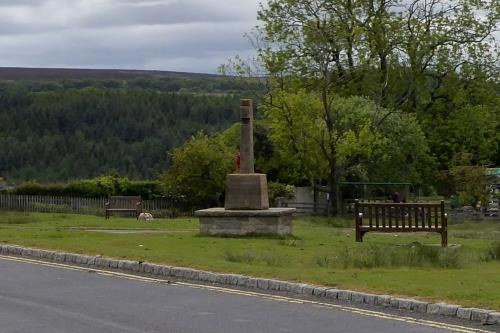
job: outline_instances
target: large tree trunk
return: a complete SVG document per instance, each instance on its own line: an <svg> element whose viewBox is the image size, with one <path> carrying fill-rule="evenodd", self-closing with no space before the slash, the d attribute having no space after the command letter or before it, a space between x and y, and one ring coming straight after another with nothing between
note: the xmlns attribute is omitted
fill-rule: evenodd
<svg viewBox="0 0 500 333"><path fill-rule="evenodd" d="M340 181L340 176L339 169L335 161L330 167L330 172L328 181L329 195L329 201L328 216L336 216L342 212L341 205L342 207L342 201Z"/></svg>

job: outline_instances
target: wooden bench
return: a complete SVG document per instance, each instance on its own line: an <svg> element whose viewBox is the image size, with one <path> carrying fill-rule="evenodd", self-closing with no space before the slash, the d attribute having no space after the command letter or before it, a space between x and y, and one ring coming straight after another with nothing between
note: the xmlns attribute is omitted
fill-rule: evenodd
<svg viewBox="0 0 500 333"><path fill-rule="evenodd" d="M105 205L105 218L108 219L111 212L134 212L137 219L142 211L142 202L140 196L111 196L108 201Z"/></svg>
<svg viewBox="0 0 500 333"><path fill-rule="evenodd" d="M362 242L364 234L371 231L380 232L435 232L441 234L441 246L447 247L447 215L444 208L444 201L437 203L377 203L363 202L355 201L356 242Z"/></svg>

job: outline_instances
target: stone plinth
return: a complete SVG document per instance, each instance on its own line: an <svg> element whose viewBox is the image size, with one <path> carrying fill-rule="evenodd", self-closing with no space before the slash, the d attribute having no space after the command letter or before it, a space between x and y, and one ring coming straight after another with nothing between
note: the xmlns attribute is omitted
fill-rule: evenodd
<svg viewBox="0 0 500 333"><path fill-rule="evenodd" d="M195 216L199 217L200 225L200 234L205 235L238 235L261 234L268 234L287 235L292 234L292 216L296 208L273 208L262 210L228 210L224 208L212 208L208 209L195 211Z"/></svg>
<svg viewBox="0 0 500 333"><path fill-rule="evenodd" d="M267 210L269 207L269 203L267 185L267 179L265 174L228 174L226 180L226 187L225 204L224 206L226 210Z"/></svg>

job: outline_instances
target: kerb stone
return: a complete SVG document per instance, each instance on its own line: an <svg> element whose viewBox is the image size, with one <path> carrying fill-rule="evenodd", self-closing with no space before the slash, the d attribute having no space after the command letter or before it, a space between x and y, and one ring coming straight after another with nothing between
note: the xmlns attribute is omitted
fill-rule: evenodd
<svg viewBox="0 0 500 333"><path fill-rule="evenodd" d="M471 320L476 321L485 322L487 318L490 313L495 312L492 310L486 310L482 309L472 308L471 311Z"/></svg>
<svg viewBox="0 0 500 333"><path fill-rule="evenodd" d="M331 289L327 289L325 295L326 298L331 300L335 300L337 299L339 290L334 288L329 288Z"/></svg>
<svg viewBox="0 0 500 333"><path fill-rule="evenodd" d="M491 324L491 325L495 324L499 324L500 326L500 312L489 312L485 322L487 324Z"/></svg>
<svg viewBox="0 0 500 333"><path fill-rule="evenodd" d="M375 299L375 304L385 306L387 307L391 305L391 296L385 295L377 295Z"/></svg>
<svg viewBox="0 0 500 333"><path fill-rule="evenodd" d="M471 308L461 308L457 309L457 317L461 319L471 320L471 316L472 310Z"/></svg>
<svg viewBox="0 0 500 333"><path fill-rule="evenodd" d="M338 293L337 299L343 301L350 301L352 296L352 292L347 290L339 290Z"/></svg>

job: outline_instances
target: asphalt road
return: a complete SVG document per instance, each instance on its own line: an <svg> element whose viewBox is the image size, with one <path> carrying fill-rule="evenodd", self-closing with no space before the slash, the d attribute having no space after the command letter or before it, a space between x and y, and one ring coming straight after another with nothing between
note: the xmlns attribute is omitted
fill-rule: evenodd
<svg viewBox="0 0 500 333"><path fill-rule="evenodd" d="M17 332L27 333L90 332L180 332L184 333L195 332L305 332L318 333L351 332L355 333L370 332L398 332L468 332L467 328L436 323L412 321L411 319L345 307L297 300L283 297L189 284L176 283L168 284L150 279L102 272L26 261L0 256L0 332L10 333ZM485 332L477 329L470 332Z"/></svg>

